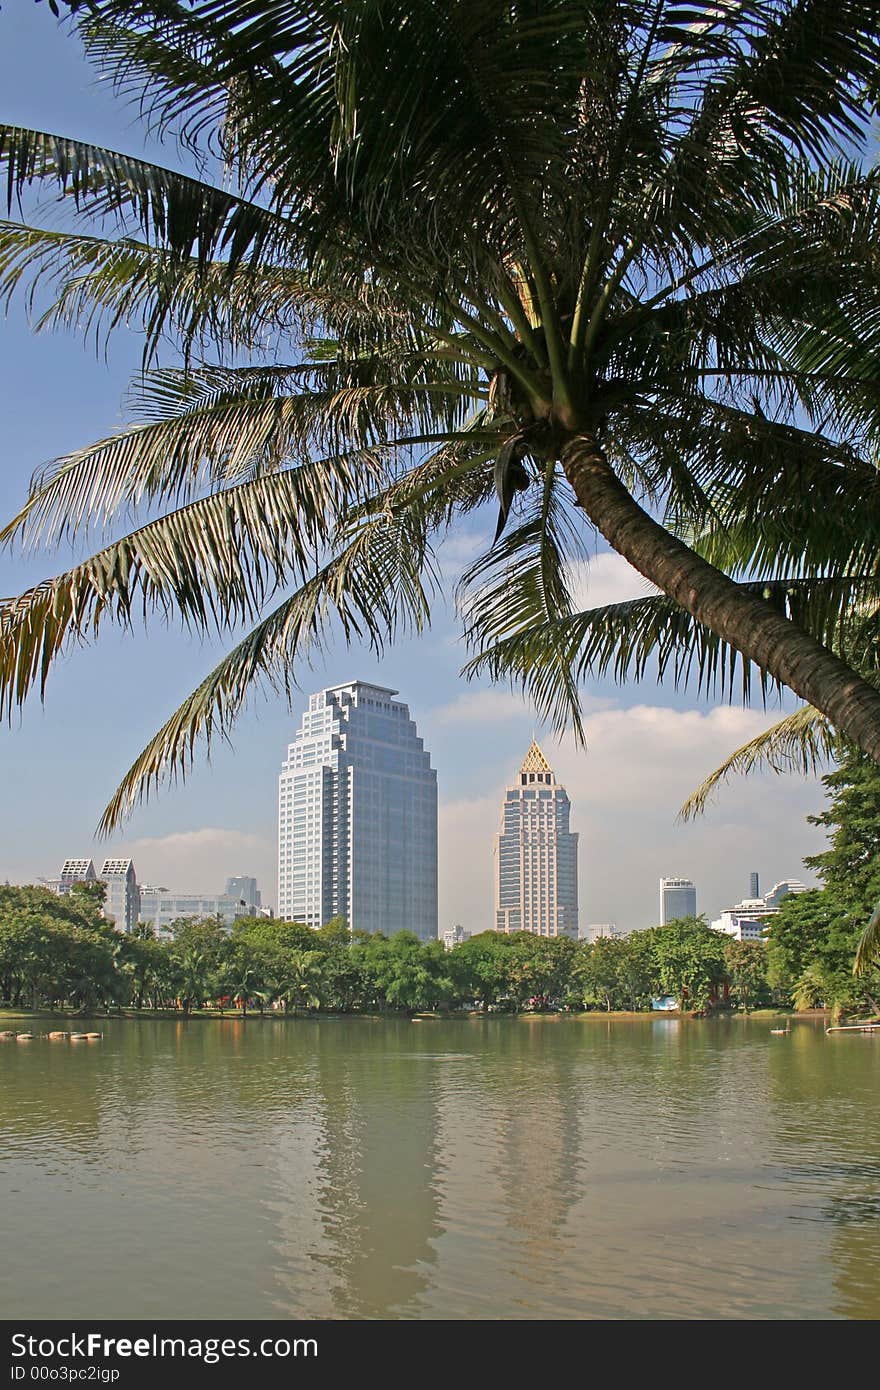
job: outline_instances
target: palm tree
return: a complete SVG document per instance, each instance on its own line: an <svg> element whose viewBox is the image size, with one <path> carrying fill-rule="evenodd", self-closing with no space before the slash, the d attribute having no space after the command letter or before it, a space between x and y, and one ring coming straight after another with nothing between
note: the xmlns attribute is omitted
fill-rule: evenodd
<svg viewBox="0 0 880 1390"><path fill-rule="evenodd" d="M279 982L279 986L275 997L283 1003L285 1014L291 1006L295 1015L300 1005L307 1009L315 1009L320 1007L320 993L322 953L318 951L295 950L290 953L285 962L284 978Z"/></svg>
<svg viewBox="0 0 880 1390"><path fill-rule="evenodd" d="M194 947L188 947L175 956L177 997L186 1019L194 1007L199 1008L208 994L208 977L210 969L210 963L206 954Z"/></svg>
<svg viewBox="0 0 880 1390"><path fill-rule="evenodd" d="M256 681L289 691L301 664L334 624L377 645L429 621L436 539L491 497L499 499L496 538L461 581L461 608L477 667L522 682L543 715L580 732L580 684L604 663L621 671L656 654L663 675L729 679L736 666L795 692L870 755L880 760L880 692L835 649L836 632L855 604L876 600L879 490L871 443L878 416L880 174L864 161L877 96L880 47L873 0L716 0L681 10L664 0L289 0L269 7L254 0L87 0L73 21L90 55L163 133L171 131L202 157L203 179L54 134L0 126L0 161L10 194L10 220L0 226L0 294L52 295L41 322L142 326L147 368L134 393L132 426L47 466L2 539L51 542L140 507L149 515L136 530L0 608L0 702L10 714L68 644L139 610L175 611L196 629L254 623L138 756L103 816L108 830L163 777L187 771L196 739L225 734ZM575 611L576 576L598 534L661 591L659 627L631 612ZM11 217L30 184L61 189L62 226ZM182 368L155 366L158 344L171 332L186 355Z"/></svg>

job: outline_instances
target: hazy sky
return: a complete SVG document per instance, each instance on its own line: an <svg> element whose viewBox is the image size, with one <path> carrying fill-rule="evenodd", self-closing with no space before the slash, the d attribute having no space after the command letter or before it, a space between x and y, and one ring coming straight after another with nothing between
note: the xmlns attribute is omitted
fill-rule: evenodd
<svg viewBox="0 0 880 1390"><path fill-rule="evenodd" d="M438 771L440 792L440 924L482 930L492 922L492 847L503 789L514 776L534 730L573 802L572 828L580 832L581 923L613 921L627 928L649 925L657 918L658 877L666 873L692 876L697 884L699 909L713 915L748 893L748 873L758 869L765 885L781 877L803 877L802 856L822 848L822 834L803 820L822 803L821 786L795 778L759 778L726 789L703 820L687 826L676 822L677 809L690 790L726 753L770 722L775 714L724 707L645 683L641 687L598 684L588 692L588 752L544 735L531 710L508 691L463 682L458 673L465 656L449 603L426 636L397 645L381 662L364 649L332 650L322 667L298 673L303 695L291 713L280 701L256 697L235 731L233 745L215 749L210 765L201 757L185 785L166 789L107 846L93 841L93 830L118 779L156 729L213 665L221 646L192 639L158 622L129 636L106 629L96 647L73 650L50 677L45 708L35 698L12 727L0 729L0 881L26 882L55 872L66 855L132 853L140 879L184 891L217 891L229 874L256 874L266 902L275 902L275 807L277 771L310 689L352 678L379 679L408 703ZM32 470L52 457L93 440L121 423L124 386L139 360L140 342L123 331L111 340L107 360L72 334L32 335L20 298L0 323L0 513L4 520L22 503ZM0 12L0 118L141 153L145 142L133 114L100 85L44 5L8 0ZM51 554L0 553L0 593L12 594L66 566L72 555L64 550ZM645 585L618 557L604 552L593 563L587 589L597 604L643 592ZM486 516L444 545L444 571L449 580L491 535L495 517ZM153 156L173 163L173 148Z"/></svg>

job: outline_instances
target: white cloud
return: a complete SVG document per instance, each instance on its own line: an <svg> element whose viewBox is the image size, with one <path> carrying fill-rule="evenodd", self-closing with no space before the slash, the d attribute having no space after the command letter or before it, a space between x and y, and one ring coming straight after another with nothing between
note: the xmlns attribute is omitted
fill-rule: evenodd
<svg viewBox="0 0 880 1390"><path fill-rule="evenodd" d="M465 692L452 702L428 711L427 720L439 726L454 726L495 725L499 722L520 719L534 727L537 719L533 704L517 693L501 689L475 690ZM596 711L611 708L616 702L610 698L593 696L583 691L581 697L582 708L586 711Z"/></svg>
<svg viewBox="0 0 880 1390"><path fill-rule="evenodd" d="M475 690L466 691L450 703L438 707L428 712L428 718L436 724L445 725L495 723L499 720L520 719L534 720L533 708L518 694L504 690Z"/></svg>
<svg viewBox="0 0 880 1390"><path fill-rule="evenodd" d="M436 546L436 555L442 576L448 582L454 582L478 556L488 550L492 538L489 532L479 532L455 531L446 535Z"/></svg>
<svg viewBox="0 0 880 1390"><path fill-rule="evenodd" d="M578 609L598 607L647 596L658 591L621 556L612 550L592 556L588 561L580 561L570 567L569 578L574 606Z"/></svg>
<svg viewBox="0 0 880 1390"><path fill-rule="evenodd" d="M249 832L229 828L203 827L156 837L145 837L128 842L124 852L133 858L140 882L160 884L178 892L215 893L222 891L227 877L240 874L256 876L265 901L274 902L275 848L266 838Z"/></svg>
<svg viewBox="0 0 880 1390"><path fill-rule="evenodd" d="M734 780L719 792L706 815L693 823L678 823L677 811L690 792L728 753L773 721L767 713L719 706L704 713L644 704L627 709L617 707L593 712L586 718L587 750L579 749L569 736L558 742L546 737L541 744L572 801L572 829L579 832L580 922L615 921L626 929L651 925L657 920L658 879L663 875L682 874L695 879L699 909L711 918L748 892L748 873L757 869L765 886L785 876L809 879L801 860L824 847L821 832L805 824L805 816L820 807L824 796L817 780L769 775ZM511 763L485 796L453 800L440 807L441 929L459 920L466 929L481 930L493 924L493 837L497 830L503 788L517 770Z"/></svg>

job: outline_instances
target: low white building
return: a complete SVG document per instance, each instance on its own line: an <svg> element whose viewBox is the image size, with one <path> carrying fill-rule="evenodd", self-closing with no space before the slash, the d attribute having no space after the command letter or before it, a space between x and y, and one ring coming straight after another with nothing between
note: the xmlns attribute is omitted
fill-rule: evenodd
<svg viewBox="0 0 880 1390"><path fill-rule="evenodd" d="M262 911L231 894L206 895L202 894L179 894L161 886L142 885L140 892L140 921L152 927L158 936L168 935L169 925L180 918L219 918L223 926L229 929L237 918L262 915Z"/></svg>
<svg viewBox="0 0 880 1390"><path fill-rule="evenodd" d="M596 923L588 924L583 933L581 939L591 941L602 939L622 940L626 934L616 923L610 923Z"/></svg>
<svg viewBox="0 0 880 1390"><path fill-rule="evenodd" d="M777 913L784 898L790 895L808 891L806 886L798 880L786 879L777 883L768 893L761 897L745 899L731 908L722 912L720 917L712 921L711 928L740 941L764 941L770 918Z"/></svg>
<svg viewBox="0 0 880 1390"><path fill-rule="evenodd" d="M720 917L711 923L712 929L723 933L738 941L763 941L768 917L774 914L779 908L768 909L763 899L744 899L741 903L736 904L733 908L723 911Z"/></svg>

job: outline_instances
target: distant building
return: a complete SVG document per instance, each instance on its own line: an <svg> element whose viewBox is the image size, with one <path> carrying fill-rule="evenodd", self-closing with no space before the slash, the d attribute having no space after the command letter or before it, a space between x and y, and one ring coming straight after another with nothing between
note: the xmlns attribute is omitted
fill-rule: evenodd
<svg viewBox="0 0 880 1390"><path fill-rule="evenodd" d="M170 924L181 918L219 918L222 926L229 929L237 918L262 915L262 910L244 905L238 897L230 894L207 895L203 894L183 894L158 886L144 885L141 889L140 921L149 925L160 935L166 934Z"/></svg>
<svg viewBox="0 0 880 1390"><path fill-rule="evenodd" d="M756 899L760 896L759 879L759 874L753 871L750 875L750 890L749 895L750 899Z"/></svg>
<svg viewBox="0 0 880 1390"><path fill-rule="evenodd" d="M80 858L72 857L65 860L59 875L53 878L39 878L40 884L57 895L62 896L66 895L75 883L93 883L98 880L93 861L89 858Z"/></svg>
<svg viewBox="0 0 880 1390"><path fill-rule="evenodd" d="M64 861L59 878L59 892L66 893L74 883L84 882L88 883L98 881L93 861L89 858L69 858Z"/></svg>
<svg viewBox="0 0 880 1390"><path fill-rule="evenodd" d="M660 878L660 925L667 925L676 920L696 916L697 910L696 889L692 880L678 877Z"/></svg>
<svg viewBox="0 0 880 1390"><path fill-rule="evenodd" d="M256 910L262 908L261 897L255 877L245 876L227 878L224 893L226 897L238 900L242 907Z"/></svg>
<svg viewBox="0 0 880 1390"><path fill-rule="evenodd" d="M464 930L460 924L456 924L453 928L445 930L443 934L443 939L446 951L452 950L456 946L471 938L471 933Z"/></svg>
<svg viewBox="0 0 880 1390"><path fill-rule="evenodd" d="M763 898L768 907L775 908L779 906L784 898L790 895L800 894L808 891L807 886L797 879L784 879L777 883Z"/></svg>
<svg viewBox="0 0 880 1390"><path fill-rule="evenodd" d="M129 858L109 858L104 861L99 877L105 884L107 891L104 906L104 916L112 920L119 931L132 932L140 918L141 896L133 861Z"/></svg>
<svg viewBox="0 0 880 1390"><path fill-rule="evenodd" d="M730 909L724 910L719 918L712 921L712 929L721 932L739 941L763 941L768 917L777 909L768 909L764 900L760 899L745 899Z"/></svg>
<svg viewBox="0 0 880 1390"><path fill-rule="evenodd" d="M437 939L437 777L407 706L393 698L397 691L358 680L332 686L311 695L295 739L289 744L279 779L278 917L318 928L337 916L343 916L353 931L393 933L408 929L424 940Z"/></svg>
<svg viewBox="0 0 880 1390"><path fill-rule="evenodd" d="M627 934L614 923L594 923L587 926L584 930L584 939L592 941L603 939L621 940Z"/></svg>
<svg viewBox="0 0 880 1390"><path fill-rule="evenodd" d="M495 929L507 933L526 931L547 937L578 936L578 891L577 868L578 835L569 830L571 805L565 788L556 783L554 773L535 740L527 752L516 783L505 790L500 833L495 836Z"/></svg>
<svg viewBox="0 0 880 1390"><path fill-rule="evenodd" d="M781 880L765 896L746 899L721 913L720 917L711 923L712 928L741 941L765 941L769 919L778 912L781 903L788 895L808 891L799 880Z"/></svg>

